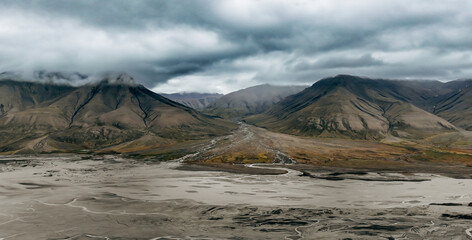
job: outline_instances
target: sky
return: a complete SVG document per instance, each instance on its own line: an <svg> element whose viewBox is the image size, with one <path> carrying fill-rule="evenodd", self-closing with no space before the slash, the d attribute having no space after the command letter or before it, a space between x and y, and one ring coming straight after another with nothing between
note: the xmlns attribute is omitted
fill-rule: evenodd
<svg viewBox="0 0 472 240"><path fill-rule="evenodd" d="M340 74L360 75L375 78L451 80L472 77L472 0L401 0L393 1L365 0L205 0L171 0L167 1L121 0L1 0L0 5L0 72L7 71L31 72L40 70L78 72L91 75L107 72L127 72L140 83L157 92L179 92L186 91L226 93L247 87L265 83L280 85L301 85L312 84L319 79Z"/></svg>

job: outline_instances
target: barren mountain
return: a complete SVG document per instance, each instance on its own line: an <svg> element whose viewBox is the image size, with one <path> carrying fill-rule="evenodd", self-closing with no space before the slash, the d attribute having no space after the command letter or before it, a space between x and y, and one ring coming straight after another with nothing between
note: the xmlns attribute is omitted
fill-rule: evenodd
<svg viewBox="0 0 472 240"><path fill-rule="evenodd" d="M69 92L72 91L73 87L62 85L52 85L40 84L28 82L20 82L8 80L0 80L0 114L4 114L7 112L16 112L21 111L25 109L37 106L40 104L53 99L63 96Z"/></svg>
<svg viewBox="0 0 472 240"><path fill-rule="evenodd" d="M214 93L197 93L189 92L191 93L184 92L183 93L161 94L160 95L194 109L201 110L213 103L222 96L224 96L222 94Z"/></svg>
<svg viewBox="0 0 472 240"><path fill-rule="evenodd" d="M133 84L132 78L124 74L120 74L105 79L97 84L74 87L49 84L29 83L10 81L0 81L0 88L1 93L0 102L1 106L0 125L0 148L1 152L10 151L64 151L101 148L138 140L147 139L148 145L139 147L150 147L171 142L194 139L199 139L228 132L234 126L227 122L202 115L190 108L163 97L151 91L140 85Z"/></svg>
<svg viewBox="0 0 472 240"><path fill-rule="evenodd" d="M284 132L303 135L336 136L369 139L378 139L383 138L390 134L394 136L412 138L423 137L440 132L455 130L455 126L445 120L414 105L413 103L422 103L427 99L434 97L439 90L429 88L425 90L412 86L411 82L387 80L377 80L345 75L339 75L335 77L320 80L311 87L278 103L265 113L247 118L246 120L257 125ZM428 104L424 103L422 107L428 108Z"/></svg>
<svg viewBox="0 0 472 240"><path fill-rule="evenodd" d="M459 81L454 81L444 84L446 88L450 90L449 93L436 98L434 102L433 112L439 116L449 121L459 127L463 128L467 130L472 130L472 80L457 80Z"/></svg>
<svg viewBox="0 0 472 240"><path fill-rule="evenodd" d="M266 84L251 87L230 93L223 96L207 107L204 112L211 115L215 115L230 119L239 118L246 116L263 112L270 108L274 104L280 101L286 97L298 93L307 87L305 86L274 86Z"/></svg>

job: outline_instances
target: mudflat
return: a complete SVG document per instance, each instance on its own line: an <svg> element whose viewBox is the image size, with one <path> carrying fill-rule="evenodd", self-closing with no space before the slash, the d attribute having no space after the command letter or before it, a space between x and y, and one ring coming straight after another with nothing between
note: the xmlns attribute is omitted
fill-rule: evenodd
<svg viewBox="0 0 472 240"><path fill-rule="evenodd" d="M377 180L383 173L370 172L363 174L349 172L335 175L344 179L327 179L310 177L285 165L256 164L243 166L252 169L269 169L283 171L278 175L245 174L216 171L199 171L177 170L183 164L176 162L153 163L125 158L116 155L94 156L71 155L25 156L10 156L1 158L0 187L0 238L7 239L304 239L426 239L466 239L470 234L471 222L472 180L451 178L434 174L417 174L389 173L388 177L396 177L396 181ZM369 177L367 180L346 175ZM319 174L329 175L334 173L327 171ZM422 181L407 181L420 178Z"/></svg>

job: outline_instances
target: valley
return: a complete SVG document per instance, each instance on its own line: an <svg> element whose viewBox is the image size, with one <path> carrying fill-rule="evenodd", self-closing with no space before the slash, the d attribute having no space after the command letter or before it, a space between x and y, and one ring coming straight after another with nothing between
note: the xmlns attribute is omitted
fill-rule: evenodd
<svg viewBox="0 0 472 240"><path fill-rule="evenodd" d="M4 0L0 2L0 240L273 240L472 240L472 1L462 0L449 1L247 0Z"/></svg>
<svg viewBox="0 0 472 240"><path fill-rule="evenodd" d="M470 235L472 171L472 134L464 124L467 114L457 122L455 117L446 120L450 113L459 114L452 108L428 109L432 103L451 105L446 97L452 90L436 100L433 90L387 80L372 80L343 75L320 81L300 92L284 98L277 94L259 98L254 102L245 97L253 90L220 96L211 103L186 99L185 104L209 104L199 111L168 99L134 83L129 75L114 75L95 84L76 87L14 82L0 82L0 90L12 97L0 99L4 102L0 119L0 211L0 239L294 239L467 239ZM219 100L237 105L222 103L223 108L215 108ZM421 97L415 98L407 91L420 92ZM240 113L237 106L244 106Z"/></svg>
<svg viewBox="0 0 472 240"><path fill-rule="evenodd" d="M325 171L337 172L364 171L418 173L435 173L460 178L472 178L472 168L468 166L471 159L470 150L453 147L439 147L430 142L375 142L362 140L340 139L314 138L296 136L280 133L276 133L240 122L239 128L230 135L214 139L208 144L204 144L195 148L196 153L188 154L184 158L186 165L180 167L185 169L222 170L242 173L249 171L253 173L254 169L250 170L244 167L244 164L264 163L269 164L290 164L284 167L304 171L306 175L310 172ZM470 136L464 133L468 142Z"/></svg>

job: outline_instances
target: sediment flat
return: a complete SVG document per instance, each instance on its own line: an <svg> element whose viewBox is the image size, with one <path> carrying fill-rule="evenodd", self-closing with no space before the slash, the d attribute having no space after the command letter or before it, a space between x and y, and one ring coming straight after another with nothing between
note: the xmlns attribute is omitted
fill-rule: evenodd
<svg viewBox="0 0 472 240"><path fill-rule="evenodd" d="M0 188L0 238L7 239L334 239L453 239L466 239L470 231L471 194L472 180L451 178L433 174L409 174L407 178L422 177L429 181L368 181L351 178L336 181L309 177L289 169L276 175L265 175L216 171L199 171L177 170L182 163L168 162L158 164L124 158L115 155L95 156L67 155L49 155L45 156L10 156L1 158ZM242 167L260 171L264 168L276 170L294 165L259 165ZM342 173L365 177L363 173Z"/></svg>

